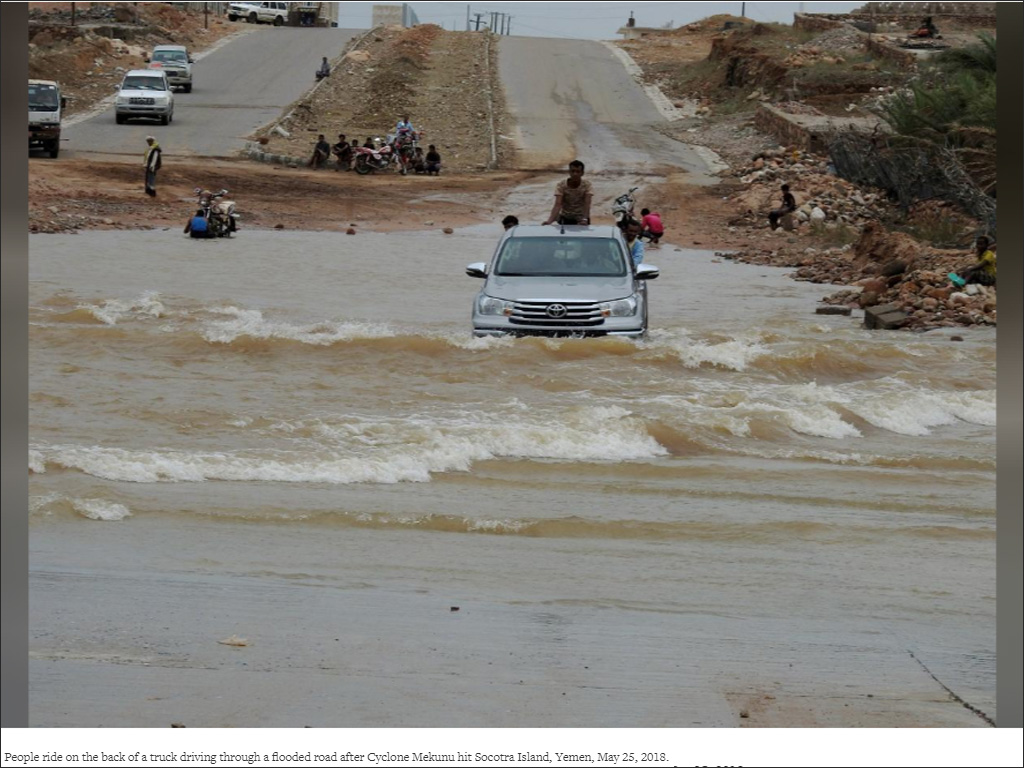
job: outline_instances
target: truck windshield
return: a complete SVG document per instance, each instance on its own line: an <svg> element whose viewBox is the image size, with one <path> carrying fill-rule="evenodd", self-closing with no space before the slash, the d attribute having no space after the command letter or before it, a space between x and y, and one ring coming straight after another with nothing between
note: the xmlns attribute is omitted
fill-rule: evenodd
<svg viewBox="0 0 1024 768"><path fill-rule="evenodd" d="M590 277L621 277L627 274L626 263L619 245L616 240L609 238L584 238L565 236L561 237L549 237L511 238L507 240L499 256L494 274L506 276L567 276Z"/></svg>
<svg viewBox="0 0 1024 768"><path fill-rule="evenodd" d="M147 90L164 91L165 89L163 77L131 76L124 79L122 86L122 90Z"/></svg>
<svg viewBox="0 0 1024 768"><path fill-rule="evenodd" d="M29 84L28 89L28 95L29 109L33 111L56 111L59 104L59 98L57 88L52 85L45 85Z"/></svg>

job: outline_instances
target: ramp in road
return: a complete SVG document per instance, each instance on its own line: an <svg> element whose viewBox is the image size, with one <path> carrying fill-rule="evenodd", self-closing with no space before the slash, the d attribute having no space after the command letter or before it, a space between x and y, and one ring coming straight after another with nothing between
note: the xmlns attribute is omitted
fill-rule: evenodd
<svg viewBox="0 0 1024 768"><path fill-rule="evenodd" d="M314 74L323 56L334 59L350 39L362 31L331 28L300 28L267 26L241 36L204 57L193 65L193 93L176 92L174 120L169 126L142 120L122 125L116 125L113 108L65 129L66 151L74 153L81 152L141 154L146 135L155 135L167 154L225 157L237 155L251 131L277 118L280 112L315 84Z"/></svg>
<svg viewBox="0 0 1024 768"><path fill-rule="evenodd" d="M618 172L643 172L668 166L692 173L695 181L709 180L707 164L697 150L657 132L667 121L606 45L599 42L563 39L502 37L499 44L499 68L508 106L516 125L515 138L518 147L517 166L524 168L562 168L573 158L584 160L589 169Z"/></svg>

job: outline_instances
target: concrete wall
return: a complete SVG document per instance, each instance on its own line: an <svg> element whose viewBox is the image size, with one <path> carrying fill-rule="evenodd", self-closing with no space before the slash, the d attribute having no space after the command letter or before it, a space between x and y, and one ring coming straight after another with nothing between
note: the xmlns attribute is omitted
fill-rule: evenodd
<svg viewBox="0 0 1024 768"><path fill-rule="evenodd" d="M782 145L827 155L829 141L837 132L852 130L868 133L880 128L880 121L872 118L852 118L789 114L769 104L760 104L755 114L754 122L757 129L775 137Z"/></svg>

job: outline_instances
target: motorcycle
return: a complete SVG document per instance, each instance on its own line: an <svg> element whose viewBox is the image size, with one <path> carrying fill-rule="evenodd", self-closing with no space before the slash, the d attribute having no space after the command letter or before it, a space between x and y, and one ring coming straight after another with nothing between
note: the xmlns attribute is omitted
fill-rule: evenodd
<svg viewBox="0 0 1024 768"><path fill-rule="evenodd" d="M633 217L635 202L634 192L640 187L634 187L629 189L626 193L621 195L614 200L612 206L612 213L615 223L620 229L624 228L626 221Z"/></svg>
<svg viewBox="0 0 1024 768"><path fill-rule="evenodd" d="M206 220L207 225L206 229L207 237L230 237L233 232L238 232L237 221L240 215L235 212L235 201L221 199L229 193L225 188L215 193L201 188L195 188L194 192L197 196L198 205L195 216L201 217ZM185 233L191 233L193 219L191 217L185 228Z"/></svg>
<svg viewBox="0 0 1024 768"><path fill-rule="evenodd" d="M354 147L353 162L353 169L362 176L378 170L386 170L392 165L398 166L400 173L404 175L407 171L406 166L399 153L391 143L386 143L382 146L373 148L363 147Z"/></svg>

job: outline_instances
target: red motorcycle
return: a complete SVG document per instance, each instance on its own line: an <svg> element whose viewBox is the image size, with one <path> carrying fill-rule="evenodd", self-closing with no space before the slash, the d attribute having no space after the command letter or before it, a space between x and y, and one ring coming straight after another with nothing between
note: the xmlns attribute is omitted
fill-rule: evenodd
<svg viewBox="0 0 1024 768"><path fill-rule="evenodd" d="M386 143L378 148L355 147L353 151L353 166L355 171L361 175L365 175L378 170L386 170L393 165L397 166L400 173L405 174L407 169L399 153L392 144Z"/></svg>

